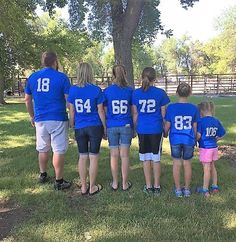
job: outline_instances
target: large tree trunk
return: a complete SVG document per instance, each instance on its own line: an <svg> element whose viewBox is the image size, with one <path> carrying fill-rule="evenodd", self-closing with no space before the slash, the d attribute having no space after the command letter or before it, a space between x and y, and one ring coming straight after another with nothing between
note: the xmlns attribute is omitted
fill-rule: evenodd
<svg viewBox="0 0 236 242"><path fill-rule="evenodd" d="M139 23L142 10L143 10L144 0L138 0L134 1L132 0L128 0L126 7L124 11L122 0L118 0L114 1L111 1L112 22L113 28L112 32L114 49L115 55L115 60L117 64L122 64L126 67L128 82L129 80L130 85L134 86L133 70L132 55L132 43L133 37Z"/></svg>
<svg viewBox="0 0 236 242"><path fill-rule="evenodd" d="M125 36L122 35L121 38L119 38L113 37L113 41L115 56L115 60L116 64L121 64L125 66L127 73L127 77L130 85L133 86L134 86L133 68L132 57L132 41Z"/></svg>
<svg viewBox="0 0 236 242"><path fill-rule="evenodd" d="M5 100L4 99L4 79L2 73L1 75L1 70L0 73L0 105L6 104Z"/></svg>

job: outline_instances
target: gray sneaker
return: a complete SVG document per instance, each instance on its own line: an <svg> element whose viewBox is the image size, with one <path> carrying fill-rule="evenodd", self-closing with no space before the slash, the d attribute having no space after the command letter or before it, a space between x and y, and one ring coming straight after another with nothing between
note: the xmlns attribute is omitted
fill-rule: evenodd
<svg viewBox="0 0 236 242"><path fill-rule="evenodd" d="M156 196L160 196L161 194L161 188L159 187L160 188L155 188L154 186L153 191L154 195Z"/></svg>
<svg viewBox="0 0 236 242"><path fill-rule="evenodd" d="M152 188L147 188L146 184L143 189L143 192L147 194L153 194L153 188L151 187Z"/></svg>
<svg viewBox="0 0 236 242"><path fill-rule="evenodd" d="M49 181L49 177L46 175L44 175L40 174L38 178L38 182L42 184L47 183Z"/></svg>
<svg viewBox="0 0 236 242"><path fill-rule="evenodd" d="M72 184L72 182L66 181L64 179L62 183L60 183L55 181L54 185L54 189L57 190L62 190L70 188Z"/></svg>

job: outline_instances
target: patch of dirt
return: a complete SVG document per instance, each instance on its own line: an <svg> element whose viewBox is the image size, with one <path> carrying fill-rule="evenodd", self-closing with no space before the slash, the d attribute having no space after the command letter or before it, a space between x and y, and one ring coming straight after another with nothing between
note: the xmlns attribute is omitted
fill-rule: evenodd
<svg viewBox="0 0 236 242"><path fill-rule="evenodd" d="M232 144L230 145L223 145L219 147L219 153L222 159L226 160L231 166L236 168L236 145Z"/></svg>
<svg viewBox="0 0 236 242"><path fill-rule="evenodd" d="M0 201L0 241L2 241L9 236L11 231L14 226L18 224L22 221L26 219L30 214L29 211L27 211L23 209L18 205L11 201Z"/></svg>

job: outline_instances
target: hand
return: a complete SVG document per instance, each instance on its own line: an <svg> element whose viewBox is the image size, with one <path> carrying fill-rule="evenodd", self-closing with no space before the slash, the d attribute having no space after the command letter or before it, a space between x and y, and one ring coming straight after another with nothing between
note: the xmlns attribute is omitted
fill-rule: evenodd
<svg viewBox="0 0 236 242"><path fill-rule="evenodd" d="M163 137L166 138L168 137L168 133L164 132L163 133Z"/></svg>
<svg viewBox="0 0 236 242"><path fill-rule="evenodd" d="M74 123L72 122L70 122L69 125L70 128L74 129Z"/></svg>
<svg viewBox="0 0 236 242"><path fill-rule="evenodd" d="M34 117L32 117L30 123L31 121L31 125L34 129L35 128L35 124Z"/></svg>
<svg viewBox="0 0 236 242"><path fill-rule="evenodd" d="M135 138L137 135L136 131L134 129L133 133L133 137L131 138Z"/></svg>

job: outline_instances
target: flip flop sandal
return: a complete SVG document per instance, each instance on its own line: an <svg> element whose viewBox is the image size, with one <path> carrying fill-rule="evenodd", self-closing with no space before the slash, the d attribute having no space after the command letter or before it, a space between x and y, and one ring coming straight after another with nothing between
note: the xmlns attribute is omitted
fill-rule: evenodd
<svg viewBox="0 0 236 242"><path fill-rule="evenodd" d="M89 196L92 196L100 192L103 188L103 186L99 184L96 185L97 189L95 192L91 193L89 193Z"/></svg>
<svg viewBox="0 0 236 242"><path fill-rule="evenodd" d="M110 182L109 185L112 191L117 191L119 188L119 182L117 188L115 188L112 186L112 182Z"/></svg>
<svg viewBox="0 0 236 242"><path fill-rule="evenodd" d="M87 192L82 193L81 191L81 194L82 196L87 195L89 192L89 188L90 190L89 185L86 191Z"/></svg>
<svg viewBox="0 0 236 242"><path fill-rule="evenodd" d="M130 181L126 182L128 183L128 187L125 189L122 188L122 191L127 191L132 187L132 183Z"/></svg>

